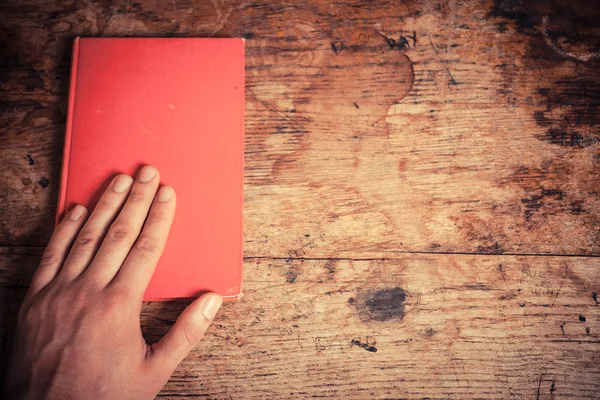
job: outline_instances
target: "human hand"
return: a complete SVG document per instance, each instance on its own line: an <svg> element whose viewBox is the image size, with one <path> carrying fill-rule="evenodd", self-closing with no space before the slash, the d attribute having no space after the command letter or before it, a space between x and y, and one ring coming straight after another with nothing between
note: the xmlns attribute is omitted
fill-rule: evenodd
<svg viewBox="0 0 600 400"><path fill-rule="evenodd" d="M159 187L159 173L154 167L145 166L140 171L135 182L129 175L119 175L112 182L89 217L84 206L76 205L56 228L45 251L18 316L16 335L6 382L7 397L11 399L153 399L162 388L181 361L200 340L222 304L222 298L214 293L205 294L185 309L169 332L155 345L148 345L141 335L140 315L143 296L164 247L175 212L176 198L174 190L167 186Z"/></svg>

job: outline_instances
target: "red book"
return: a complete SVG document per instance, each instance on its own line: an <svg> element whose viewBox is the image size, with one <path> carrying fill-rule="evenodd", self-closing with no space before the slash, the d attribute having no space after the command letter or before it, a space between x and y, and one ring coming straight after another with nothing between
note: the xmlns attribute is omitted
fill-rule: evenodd
<svg viewBox="0 0 600 400"><path fill-rule="evenodd" d="M91 210L110 180L117 173L135 174L142 164L151 164L159 169L162 183L172 186L177 193L177 211L165 250L145 295L145 300L154 300L193 297L202 292L213 291L227 298L238 298L241 294L243 241L242 237L244 130L244 39L158 38L77 38L74 45L68 116L57 219L62 216L66 208L75 203L83 204Z"/></svg>

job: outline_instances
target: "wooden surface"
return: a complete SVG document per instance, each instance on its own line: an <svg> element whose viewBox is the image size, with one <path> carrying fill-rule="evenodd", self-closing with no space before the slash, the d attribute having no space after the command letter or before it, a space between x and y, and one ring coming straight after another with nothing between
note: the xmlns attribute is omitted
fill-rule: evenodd
<svg viewBox="0 0 600 400"><path fill-rule="evenodd" d="M600 398L600 198L600 8L584 0L532 2L518 0L233 2L218 0L160 1L10 0L0 5L0 236L1 356L5 363L18 305L53 226L62 149L71 42L75 36L243 36L246 40L245 298L227 306L201 346L183 363L159 397L258 398L322 397L339 398ZM145 333L153 340L165 331L185 304L148 303L143 315Z"/></svg>

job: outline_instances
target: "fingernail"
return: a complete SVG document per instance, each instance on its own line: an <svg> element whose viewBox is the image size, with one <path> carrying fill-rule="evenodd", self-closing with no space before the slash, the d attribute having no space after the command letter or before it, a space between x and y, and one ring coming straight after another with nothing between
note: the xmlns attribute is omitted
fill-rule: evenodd
<svg viewBox="0 0 600 400"><path fill-rule="evenodd" d="M151 166L144 166L139 173L138 177L138 181L144 183L146 183L150 181L156 176L157 172L156 168L155 168Z"/></svg>
<svg viewBox="0 0 600 400"><path fill-rule="evenodd" d="M85 206L80 205L76 205L71 211L68 216L69 220L74 221L78 220L79 219L85 214L86 210Z"/></svg>
<svg viewBox="0 0 600 400"><path fill-rule="evenodd" d="M223 301L221 297L215 293L207 295L207 297L201 306L201 311L205 318L205 319L210 321L214 319L214 318L221 306Z"/></svg>
<svg viewBox="0 0 600 400"><path fill-rule="evenodd" d="M170 200L173 196L174 194L174 190L172 187L168 186L162 186L158 193L157 200L160 202L166 202Z"/></svg>
<svg viewBox="0 0 600 400"><path fill-rule="evenodd" d="M114 191L118 193L122 193L128 189L131 185L133 181L133 180L130 176L126 175L119 175L116 179L114 183L112 188L113 190Z"/></svg>

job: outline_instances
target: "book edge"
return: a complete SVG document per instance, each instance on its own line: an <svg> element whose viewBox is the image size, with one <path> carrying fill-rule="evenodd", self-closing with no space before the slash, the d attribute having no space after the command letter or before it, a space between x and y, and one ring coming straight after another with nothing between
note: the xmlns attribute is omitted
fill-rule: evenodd
<svg viewBox="0 0 600 400"><path fill-rule="evenodd" d="M194 297L160 297L156 296L154 297L150 297L146 298L146 297L143 298L143 302L154 302L169 301L189 299L195 299L199 297L200 296ZM236 295L224 295L220 296L222 297L224 301L235 301L240 300L243 296L242 292Z"/></svg>
<svg viewBox="0 0 600 400"><path fill-rule="evenodd" d="M245 39L241 38L242 53L241 60L241 77L242 83L241 87L242 89L241 93L242 99L242 110L241 127L242 137L241 141L242 149L242 160L241 183L242 191L240 208L241 220L241 228L240 233L241 237L240 260L240 268L239 285L238 283L239 290L237 294L231 294L232 297L237 300L243 296L244 268L244 214L245 184L245 108L246 110L245 103Z"/></svg>
<svg viewBox="0 0 600 400"><path fill-rule="evenodd" d="M75 98L78 70L80 36L74 39L73 50L73 58L71 68L71 76L70 78L68 114L65 132L65 141L63 151L62 167L59 186L59 194L55 222L57 226L66 207L66 196L68 181L70 158L70 152L72 136L72 128L74 117Z"/></svg>

